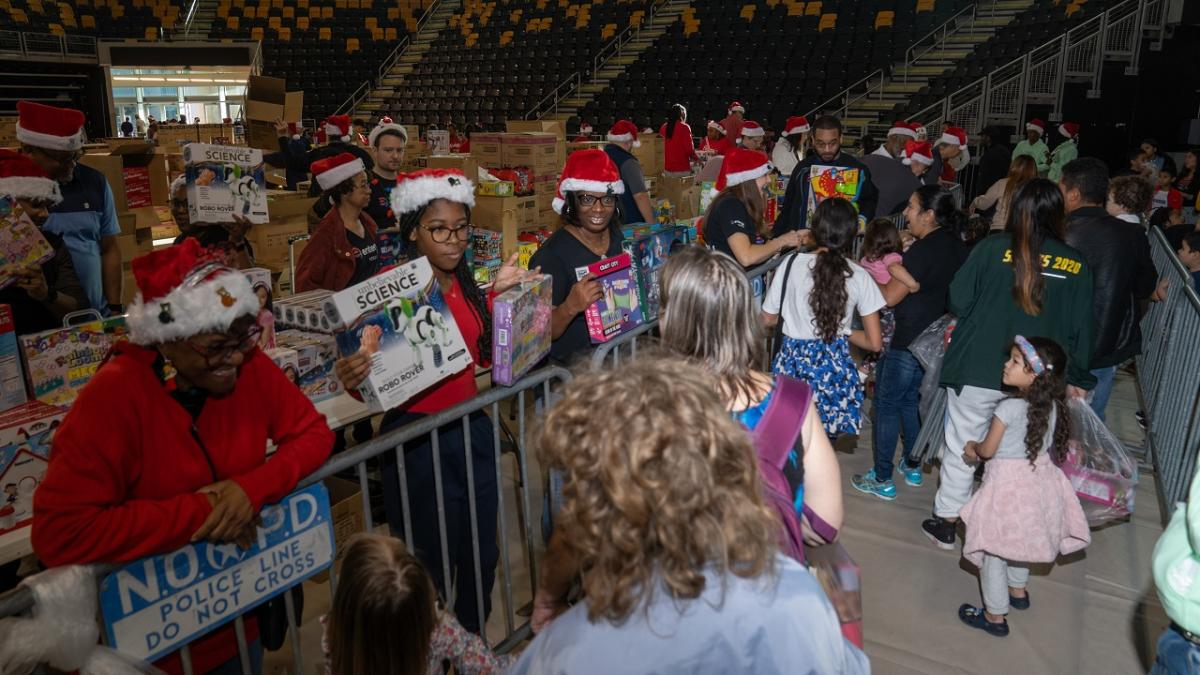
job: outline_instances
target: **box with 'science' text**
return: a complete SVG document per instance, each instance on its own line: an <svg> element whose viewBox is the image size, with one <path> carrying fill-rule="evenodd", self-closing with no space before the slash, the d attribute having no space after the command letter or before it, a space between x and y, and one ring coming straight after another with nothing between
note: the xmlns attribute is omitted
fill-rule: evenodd
<svg viewBox="0 0 1200 675"><path fill-rule="evenodd" d="M268 223L267 193L262 151L250 148L192 143L183 147L187 191L189 218L192 223L209 223L232 222L235 214L256 224Z"/></svg>

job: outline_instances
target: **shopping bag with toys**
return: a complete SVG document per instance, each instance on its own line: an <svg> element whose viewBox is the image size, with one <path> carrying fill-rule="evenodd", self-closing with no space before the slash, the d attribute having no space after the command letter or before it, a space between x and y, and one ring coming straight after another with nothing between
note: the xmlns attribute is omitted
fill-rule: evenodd
<svg viewBox="0 0 1200 675"><path fill-rule="evenodd" d="M1095 527L1130 516L1134 508L1134 498L1138 477L1137 464L1126 451L1122 442L1114 436L1083 399L1070 399L1067 404L1071 428L1067 454L1060 466L1074 487L1090 526Z"/></svg>

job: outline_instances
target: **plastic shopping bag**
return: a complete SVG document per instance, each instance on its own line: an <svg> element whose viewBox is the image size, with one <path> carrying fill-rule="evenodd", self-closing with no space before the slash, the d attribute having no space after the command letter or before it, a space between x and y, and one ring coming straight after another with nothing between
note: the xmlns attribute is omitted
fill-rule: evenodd
<svg viewBox="0 0 1200 675"><path fill-rule="evenodd" d="M1060 466L1074 487L1090 527L1095 527L1131 515L1134 508L1134 495L1138 479L1137 464L1127 453L1122 442L1115 437L1083 399L1072 399L1067 402L1071 430L1067 456Z"/></svg>
<svg viewBox="0 0 1200 675"><path fill-rule="evenodd" d="M908 348L924 369L924 376L919 390L920 396L919 412L922 420L930 420L930 413L935 398L934 394L938 387L943 360L956 323L956 317L947 313L933 322L912 341Z"/></svg>

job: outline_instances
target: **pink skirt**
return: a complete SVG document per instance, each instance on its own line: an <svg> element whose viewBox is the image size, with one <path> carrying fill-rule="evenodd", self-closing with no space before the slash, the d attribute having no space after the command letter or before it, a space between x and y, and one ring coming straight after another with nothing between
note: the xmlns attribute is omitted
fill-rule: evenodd
<svg viewBox="0 0 1200 675"><path fill-rule="evenodd" d="M996 459L988 461L981 487L959 514L966 526L963 556L977 566L981 565L984 553L1019 562L1052 562L1061 554L1068 554L1082 549L1090 543L1090 533L1086 519L1072 485L1061 470L1051 462L1048 453L1042 452L1032 467L1027 459Z"/></svg>

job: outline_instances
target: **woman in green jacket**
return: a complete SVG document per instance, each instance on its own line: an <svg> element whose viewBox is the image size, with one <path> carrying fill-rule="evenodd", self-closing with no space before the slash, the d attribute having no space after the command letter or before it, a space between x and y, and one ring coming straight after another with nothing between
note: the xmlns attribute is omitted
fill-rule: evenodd
<svg viewBox="0 0 1200 675"><path fill-rule="evenodd" d="M949 286L949 310L959 318L943 363L941 385L948 388L945 449L933 517L921 525L927 536L942 549L954 549L957 515L969 498L975 468L963 462L964 444L985 438L995 405L1005 396L1001 391L1001 373L1013 335L1040 336L1057 341L1068 353L1067 381L1072 395L1081 396L1096 383L1087 368L1091 353L1092 271L1078 251L1063 243L1066 219L1063 200L1057 185L1045 179L1033 179L1018 190L1009 209L1007 229L978 243Z"/></svg>

